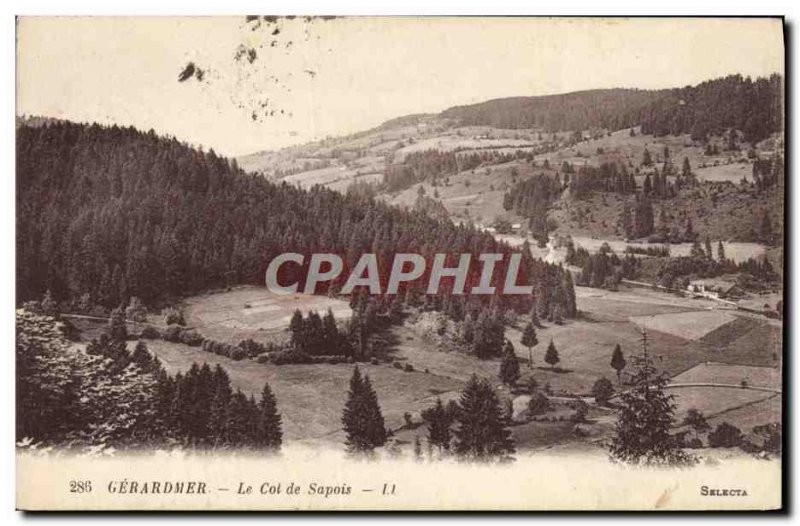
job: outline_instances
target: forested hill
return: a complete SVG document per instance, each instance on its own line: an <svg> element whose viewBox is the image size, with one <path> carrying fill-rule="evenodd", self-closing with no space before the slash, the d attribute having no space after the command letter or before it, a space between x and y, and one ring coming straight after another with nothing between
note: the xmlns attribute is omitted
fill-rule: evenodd
<svg viewBox="0 0 800 526"><path fill-rule="evenodd" d="M500 128L542 128L552 131L568 131L601 128L615 130L641 125L643 132L658 135L690 133L698 140L709 134L718 134L732 128L744 131L747 141L758 141L782 128L782 76L775 74L767 78L752 79L733 75L682 88L659 90L614 89L585 91L547 96L497 99L477 104L453 107L445 111L440 115L470 125L488 125Z"/></svg>
<svg viewBox="0 0 800 526"><path fill-rule="evenodd" d="M149 303L236 283L262 284L266 264L279 253L323 251L341 253L350 269L363 252L378 253L382 271L393 252L413 252L429 256L436 252L469 253L510 250L487 234L443 220L434 220L422 213L405 211L361 197L344 195L318 187L307 190L271 183L259 176L245 174L233 162L209 152L194 150L175 140L127 128L57 123L37 127L21 126L17 131L17 301L39 298L49 289L59 302L89 294L92 302L111 308L136 296ZM545 281L562 270L554 268L541 281Z"/></svg>

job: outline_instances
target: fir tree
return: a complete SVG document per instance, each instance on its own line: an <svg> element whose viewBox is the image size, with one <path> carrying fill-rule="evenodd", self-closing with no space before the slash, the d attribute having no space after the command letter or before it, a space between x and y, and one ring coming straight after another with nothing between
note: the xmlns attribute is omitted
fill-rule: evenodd
<svg viewBox="0 0 800 526"><path fill-rule="evenodd" d="M670 433L674 420L674 411L676 406L673 396L665 393L667 381L664 375L657 372L647 354L646 332L643 332L642 346L643 356L634 357L635 372L632 378L633 387L620 395L620 410L615 429L615 434L610 445L611 457L624 463L648 465L692 465L696 460L681 450L675 438Z"/></svg>
<svg viewBox="0 0 800 526"><path fill-rule="evenodd" d="M647 166L651 166L653 163L651 155L648 149L646 147L644 150L643 156L642 165Z"/></svg>
<svg viewBox="0 0 800 526"><path fill-rule="evenodd" d="M457 427L455 431L455 451L462 459L476 461L508 460L514 449L510 431L506 427L507 423L503 416L499 401L490 383L485 379L480 379L473 374L462 391L459 401L459 409L457 415Z"/></svg>
<svg viewBox="0 0 800 526"><path fill-rule="evenodd" d="M615 370L618 379L618 383L621 383L621 374L627 365L627 363L623 355L620 344L616 344L612 354L611 363L611 367Z"/></svg>
<svg viewBox="0 0 800 526"><path fill-rule="evenodd" d="M713 259L713 254L712 247L710 239L708 235L706 235L705 240L704 246L705 248L705 254L706 258L710 260Z"/></svg>
<svg viewBox="0 0 800 526"><path fill-rule="evenodd" d="M724 263L726 260L726 256L724 246L721 240L718 242L717 251L717 258L720 263Z"/></svg>
<svg viewBox="0 0 800 526"><path fill-rule="evenodd" d="M431 444L439 449L439 452L442 453L450 449L451 441L451 433L450 428L453 421L453 415L446 410L440 398L437 398L436 405L429 411L425 413L429 434L428 439Z"/></svg>
<svg viewBox="0 0 800 526"><path fill-rule="evenodd" d="M551 339L545 353L544 361L552 367L550 368L555 368L555 365L559 363L560 360L558 352L556 348L552 339Z"/></svg>
<svg viewBox="0 0 800 526"><path fill-rule="evenodd" d="M499 377L503 383L509 386L513 386L519 380L520 374L520 369L519 364L514 347L510 340L507 339L500 366Z"/></svg>
<svg viewBox="0 0 800 526"><path fill-rule="evenodd" d="M108 333L112 340L119 341L126 341L128 336L127 327L125 319L125 313L124 308L121 306L112 310L109 320L108 329Z"/></svg>
<svg viewBox="0 0 800 526"><path fill-rule="evenodd" d="M137 343L131 356L131 361L137 365L143 372L150 372L154 365L154 359L148 349L144 340L139 340Z"/></svg>
<svg viewBox="0 0 800 526"><path fill-rule="evenodd" d="M342 417L343 428L346 435L346 444L348 452L352 454L371 454L375 448L383 445L386 440L386 432L383 419L377 399L368 377L362 377L358 367L355 367L350 382L350 386Z"/></svg>
<svg viewBox="0 0 800 526"><path fill-rule="evenodd" d="M522 334L521 342L524 346L528 348L528 354L529 358L528 363L528 367L531 368L533 363L532 354L532 348L538 344L538 341L535 329L532 323L528 322L525 327Z"/></svg>
<svg viewBox="0 0 800 526"><path fill-rule="evenodd" d="M258 405L258 413L256 437L256 447L270 451L278 451L282 443L282 420L280 415L277 410L277 403L274 395L268 383L265 382Z"/></svg>

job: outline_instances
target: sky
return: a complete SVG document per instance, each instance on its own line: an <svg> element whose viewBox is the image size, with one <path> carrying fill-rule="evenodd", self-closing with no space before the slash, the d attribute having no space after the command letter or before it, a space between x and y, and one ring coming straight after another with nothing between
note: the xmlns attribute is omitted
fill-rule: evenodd
<svg viewBox="0 0 800 526"><path fill-rule="evenodd" d="M652 89L684 86L733 73L756 77L783 71L784 58L781 21L776 19L694 19L414 18L279 19L274 22L248 22L242 17L20 17L17 34L17 113L125 125L169 135L232 157L365 130L391 118L414 113L439 112L449 107L501 97L542 95L597 88L629 87ZM178 77L190 61L204 72L179 83Z"/></svg>

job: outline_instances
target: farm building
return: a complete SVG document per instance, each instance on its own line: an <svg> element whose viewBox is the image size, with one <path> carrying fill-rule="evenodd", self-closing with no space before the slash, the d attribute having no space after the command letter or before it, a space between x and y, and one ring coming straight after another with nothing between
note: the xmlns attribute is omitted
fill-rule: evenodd
<svg viewBox="0 0 800 526"><path fill-rule="evenodd" d="M691 280L687 288L690 293L704 296L712 298L717 298L721 299L741 296L743 291L736 283L730 281L714 279Z"/></svg>

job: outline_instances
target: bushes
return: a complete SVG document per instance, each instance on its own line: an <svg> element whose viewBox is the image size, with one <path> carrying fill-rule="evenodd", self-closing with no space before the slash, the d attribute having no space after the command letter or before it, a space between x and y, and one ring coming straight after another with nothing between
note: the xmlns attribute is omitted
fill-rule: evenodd
<svg viewBox="0 0 800 526"><path fill-rule="evenodd" d="M180 332L180 341L184 344L195 347L200 346L204 343L204 338L198 333L194 330L184 330Z"/></svg>
<svg viewBox="0 0 800 526"><path fill-rule="evenodd" d="M550 402L548 398L543 392L537 392L532 394L530 399L528 403L528 411L530 415L539 415L544 413L550 410Z"/></svg>
<svg viewBox="0 0 800 526"><path fill-rule="evenodd" d="M243 349L247 357L254 357L262 354L268 351L267 347L264 345L251 339L247 339L239 342L238 346Z"/></svg>
<svg viewBox="0 0 800 526"><path fill-rule="evenodd" d="M276 365L293 364L309 364L313 362L311 356L300 350L290 348L272 353L270 355L270 361Z"/></svg>
<svg viewBox="0 0 800 526"><path fill-rule="evenodd" d="M156 328L152 326L146 326L142 331L140 337L146 339L160 339L162 336L160 331Z"/></svg>
<svg viewBox="0 0 800 526"><path fill-rule="evenodd" d="M185 329L177 325L171 325L163 331L162 338L166 341L177 343L181 343L195 347L203 345L204 339L197 331Z"/></svg>
<svg viewBox="0 0 800 526"><path fill-rule="evenodd" d="M721 422L708 436L709 445L712 447L735 447L741 445L743 439L740 429L726 422Z"/></svg>

